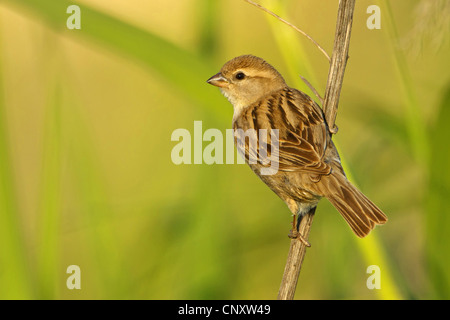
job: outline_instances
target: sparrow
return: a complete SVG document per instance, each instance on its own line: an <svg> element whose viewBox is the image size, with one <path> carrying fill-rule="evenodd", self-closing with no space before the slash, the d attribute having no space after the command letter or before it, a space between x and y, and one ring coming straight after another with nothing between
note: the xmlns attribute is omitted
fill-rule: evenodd
<svg viewBox="0 0 450 320"><path fill-rule="evenodd" d="M244 148L246 162L265 184L286 203L294 218L290 238L297 238L309 247L309 242L297 230L303 216L310 212L314 214L320 198L327 198L342 216L356 235L361 238L367 236L376 225L381 225L387 222L387 216L348 180L341 164L340 157L333 141L321 107L303 92L288 86L280 73L263 59L252 55L243 55L226 62L218 73L207 80L209 84L219 87L221 92L233 106L234 110L232 124L234 131L240 129L244 131L251 129L258 131L264 129L268 131L276 129L278 133L278 146L276 150L278 154L277 172L269 175L261 174L261 169L268 165L261 162L248 161L252 152L248 142L235 135L235 145ZM268 155L276 149L269 146L266 151ZM261 153L262 149L257 147L255 153ZM262 139L259 134L255 139Z"/></svg>

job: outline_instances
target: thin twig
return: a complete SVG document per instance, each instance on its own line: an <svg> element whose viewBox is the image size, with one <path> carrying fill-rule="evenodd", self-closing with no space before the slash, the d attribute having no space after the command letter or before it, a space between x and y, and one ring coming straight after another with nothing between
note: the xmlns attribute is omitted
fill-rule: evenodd
<svg viewBox="0 0 450 320"><path fill-rule="evenodd" d="M282 22L289 26L295 30L300 33L312 42L325 56L328 60L328 61L332 61L331 60L329 56L325 50L311 37L306 33L294 25L292 24L280 17L276 14L257 3L256 3L251 0L243 0L248 3L253 5L267 13L273 16Z"/></svg>
<svg viewBox="0 0 450 320"><path fill-rule="evenodd" d="M310 83L307 79L300 75L300 77L303 81L311 90L320 101L321 105L323 105L323 101L324 101L323 99L318 92Z"/></svg>
<svg viewBox="0 0 450 320"><path fill-rule="evenodd" d="M331 133L336 133L335 121L340 92L342 87L343 77L348 57L348 53L355 0L339 0L338 14L336 26L335 40L331 62L324 103L323 105L325 117L329 125ZM294 297L300 271L306 251L306 245L297 239L291 239L290 248L278 296L278 300L292 300ZM314 209L303 217L298 228L298 232L302 235L304 239L308 240L309 235L314 213Z"/></svg>

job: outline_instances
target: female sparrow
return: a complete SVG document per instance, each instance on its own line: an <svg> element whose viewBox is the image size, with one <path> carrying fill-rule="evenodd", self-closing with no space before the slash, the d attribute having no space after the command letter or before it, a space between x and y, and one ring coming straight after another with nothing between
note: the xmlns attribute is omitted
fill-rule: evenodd
<svg viewBox="0 0 450 320"><path fill-rule="evenodd" d="M208 79L207 83L217 86L234 107L233 129L252 130L278 130L278 147L270 146L264 151L269 154L278 151L278 171L271 175L261 174L261 170L268 165L260 162L252 163L248 161L252 151L248 144L242 137L235 137L235 144L244 148L246 161L254 172L285 202L294 216L293 229L293 237L297 237L308 245L307 241L296 231L303 215L314 211L321 197L327 198L340 213L357 236L364 237L378 224L384 224L387 220L385 214L354 186L348 181L341 165L340 158L331 138L322 110L309 96L298 90L290 88L277 70L261 58L250 55L243 55L226 62L220 72ZM262 152L261 147L257 147L254 151L258 154ZM259 134L255 139L261 139Z"/></svg>

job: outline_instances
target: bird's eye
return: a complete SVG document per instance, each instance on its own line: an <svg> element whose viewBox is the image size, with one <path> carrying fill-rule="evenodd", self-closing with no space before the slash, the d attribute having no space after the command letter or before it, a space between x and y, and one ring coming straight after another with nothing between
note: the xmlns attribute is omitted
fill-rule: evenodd
<svg viewBox="0 0 450 320"><path fill-rule="evenodd" d="M245 78L245 74L241 72L240 72L236 74L235 77L237 80L243 80Z"/></svg>

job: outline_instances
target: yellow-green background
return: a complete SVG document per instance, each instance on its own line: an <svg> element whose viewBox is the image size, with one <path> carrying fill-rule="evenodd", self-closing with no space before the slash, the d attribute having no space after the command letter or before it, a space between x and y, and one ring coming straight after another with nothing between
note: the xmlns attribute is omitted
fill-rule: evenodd
<svg viewBox="0 0 450 320"><path fill-rule="evenodd" d="M323 95L329 63L310 42L284 25L241 0L89 0L71 2L63 0L0 0L0 299L276 299L289 245L290 211L245 165L173 165L171 133L179 127L193 131L194 120L203 120L203 129L217 128L224 132L231 127L232 108L217 89L205 83L229 58L250 53L265 58L283 74L290 85L312 94L297 75L304 75ZM450 299L450 199L449 144L450 133L449 22L449 1L435 0L358 0L355 10L350 53L337 121L340 131L335 137L351 179L388 215L390 221L363 240L356 238L334 208L325 199L320 203L310 236L311 247L307 252L296 294L296 299ZM275 0L261 2L311 35L331 54L338 1ZM73 3L81 7L81 30L68 30L66 8ZM373 3L381 7L381 30L368 30L366 8ZM68 290L66 268L73 263L81 267L81 290ZM366 286L368 265L381 266L381 290L369 290Z"/></svg>

